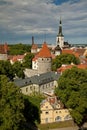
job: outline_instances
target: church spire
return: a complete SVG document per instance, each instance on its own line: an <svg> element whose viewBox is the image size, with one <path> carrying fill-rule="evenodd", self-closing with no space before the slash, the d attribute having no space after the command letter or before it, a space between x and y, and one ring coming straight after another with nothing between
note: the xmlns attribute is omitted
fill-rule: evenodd
<svg viewBox="0 0 87 130"><path fill-rule="evenodd" d="M63 36L62 29L62 21L60 16L59 28L59 31L58 36Z"/></svg>
<svg viewBox="0 0 87 130"><path fill-rule="evenodd" d="M61 49L64 45L64 36L62 32L62 21L60 16L59 27L59 29L58 34L56 38L56 45L60 45L59 46Z"/></svg>

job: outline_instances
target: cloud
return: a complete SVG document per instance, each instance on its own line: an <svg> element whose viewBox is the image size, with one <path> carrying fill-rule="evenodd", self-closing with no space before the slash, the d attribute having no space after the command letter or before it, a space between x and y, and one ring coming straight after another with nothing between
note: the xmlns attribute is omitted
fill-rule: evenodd
<svg viewBox="0 0 87 130"><path fill-rule="evenodd" d="M82 37L83 40L83 36L86 37L87 31L87 1L83 0L72 0L68 0L60 4L57 3L56 5L55 0L20 0L16 1L12 0L0 0L0 40L3 41L11 42L12 40L15 42L20 40L22 43L23 39L25 41L31 41L32 34L33 35L37 37L37 41L38 43L40 42L39 39L45 36L43 36L46 32L48 42L53 43L55 43L56 36L58 32L58 28L59 24L60 16L62 17L62 21L63 31L65 38L75 41L74 37L76 40Z"/></svg>

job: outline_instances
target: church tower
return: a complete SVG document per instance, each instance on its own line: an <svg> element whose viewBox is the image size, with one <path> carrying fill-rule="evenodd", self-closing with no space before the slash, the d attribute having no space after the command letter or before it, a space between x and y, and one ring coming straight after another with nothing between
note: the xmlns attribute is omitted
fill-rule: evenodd
<svg viewBox="0 0 87 130"><path fill-rule="evenodd" d="M60 45L59 46L61 49L64 45L64 36L62 32L62 21L60 17L59 27L59 31L58 34L56 38L56 45Z"/></svg>

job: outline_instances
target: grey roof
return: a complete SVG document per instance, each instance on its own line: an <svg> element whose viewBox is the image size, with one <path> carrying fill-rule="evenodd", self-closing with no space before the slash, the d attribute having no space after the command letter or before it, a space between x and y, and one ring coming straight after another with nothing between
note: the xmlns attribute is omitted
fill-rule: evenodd
<svg viewBox="0 0 87 130"><path fill-rule="evenodd" d="M55 80L59 80L58 79L60 76L61 75L52 71L50 72L49 72L37 75L23 79L15 79L14 82L17 86L22 87L29 85L35 84L40 85L48 83Z"/></svg>

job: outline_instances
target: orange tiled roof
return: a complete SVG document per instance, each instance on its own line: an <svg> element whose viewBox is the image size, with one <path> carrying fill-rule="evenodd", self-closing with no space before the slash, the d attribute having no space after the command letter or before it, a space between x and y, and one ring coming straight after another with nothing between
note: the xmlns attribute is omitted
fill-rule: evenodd
<svg viewBox="0 0 87 130"><path fill-rule="evenodd" d="M16 55L14 56L9 60L12 60L14 62L18 61L20 58L21 60L24 59L24 55Z"/></svg>
<svg viewBox="0 0 87 130"><path fill-rule="evenodd" d="M77 57L79 57L80 54L76 51L75 51L72 49L73 50L69 49L63 49L62 52L62 54L72 54L76 56Z"/></svg>
<svg viewBox="0 0 87 130"><path fill-rule="evenodd" d="M51 54L51 53L48 47L47 46L46 42L44 42L44 43L39 53L38 52L38 57L43 57L48 58L52 57Z"/></svg>
<svg viewBox="0 0 87 130"><path fill-rule="evenodd" d="M62 54L73 54L73 50L67 49L63 49L62 52Z"/></svg>
<svg viewBox="0 0 87 130"><path fill-rule="evenodd" d="M73 67L73 65L65 65L63 66L62 66L56 70L59 72L63 72L67 69L69 69Z"/></svg>
<svg viewBox="0 0 87 130"><path fill-rule="evenodd" d="M83 69L87 69L87 64L81 64L77 65L78 68Z"/></svg>
<svg viewBox="0 0 87 130"><path fill-rule="evenodd" d="M38 58L39 57L34 57L32 60L32 61L36 61Z"/></svg>
<svg viewBox="0 0 87 130"><path fill-rule="evenodd" d="M74 51L80 55L83 55L86 49L82 48L78 48Z"/></svg>
<svg viewBox="0 0 87 130"><path fill-rule="evenodd" d="M77 66L75 67L82 69L87 69L87 64L78 64L80 65L64 65L57 69L58 72L63 72L67 69L71 69L73 66Z"/></svg>

